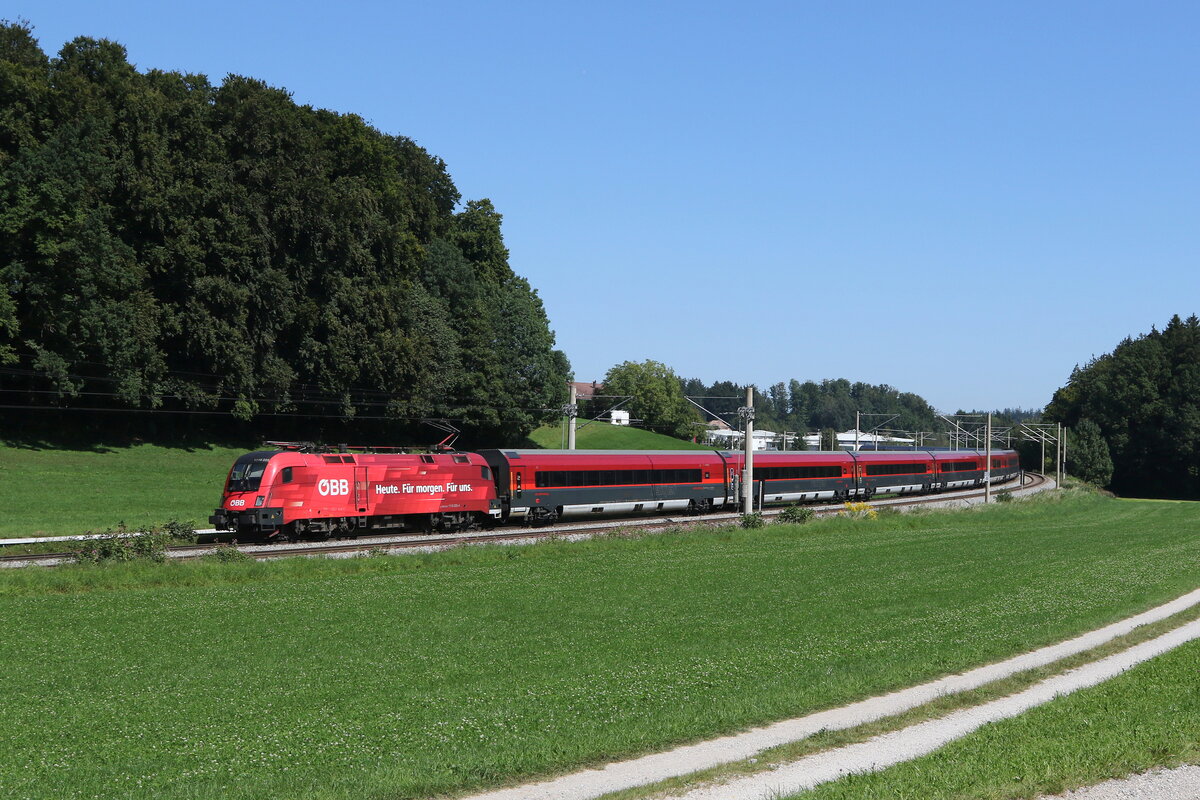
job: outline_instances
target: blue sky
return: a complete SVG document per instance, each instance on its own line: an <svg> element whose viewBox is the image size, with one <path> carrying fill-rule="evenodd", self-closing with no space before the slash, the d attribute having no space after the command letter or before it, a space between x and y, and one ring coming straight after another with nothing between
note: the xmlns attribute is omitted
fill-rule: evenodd
<svg viewBox="0 0 1200 800"><path fill-rule="evenodd" d="M619 361L656 358L686 377L756 383L844 377L920 393L940 409L1044 405L1076 365L1171 317L1200 311L1200 80L1200 4L1148 2L439 3L309 2L108 3L14 0L3 15L28 19L47 53L78 35L119 40L139 68L250 75L290 90L297 102L358 114L385 132L406 135L445 160L464 199L491 198L502 214L511 265L537 288L579 380L597 379Z"/></svg>

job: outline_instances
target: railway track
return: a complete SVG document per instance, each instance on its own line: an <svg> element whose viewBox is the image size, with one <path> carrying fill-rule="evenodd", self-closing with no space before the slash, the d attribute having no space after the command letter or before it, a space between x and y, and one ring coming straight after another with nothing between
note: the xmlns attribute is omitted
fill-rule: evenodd
<svg viewBox="0 0 1200 800"><path fill-rule="evenodd" d="M576 539L608 534L620 529L650 530L688 525L719 525L739 520L740 514L726 512L696 516L651 517L566 524L542 527L436 535L410 535L359 537L354 539L288 544L262 544L238 545L238 549L259 561L298 556L344 556L374 551L397 552L408 550L437 550L469 545L526 542L555 538ZM905 508L926 505L968 505L984 497L985 492L978 488L910 498L904 497L867 501L872 508ZM25 555L0 555L0 568L20 566L54 566L74 558L70 552ZM169 548L168 557L174 559L198 558L228 545L218 544L183 545ZM1027 473L1023 484L994 488L993 494L1021 491L1040 490L1051 480L1037 473ZM811 506L816 516L830 516L845 512L844 504ZM784 508L763 510L763 516L769 518L781 514Z"/></svg>

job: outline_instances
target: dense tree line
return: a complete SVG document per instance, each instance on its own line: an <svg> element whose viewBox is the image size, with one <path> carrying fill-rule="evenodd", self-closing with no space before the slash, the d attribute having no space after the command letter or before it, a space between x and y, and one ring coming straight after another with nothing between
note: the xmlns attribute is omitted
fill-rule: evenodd
<svg viewBox="0 0 1200 800"><path fill-rule="evenodd" d="M780 382L754 392L756 427L775 431L810 432L820 430L846 431L854 426L856 410L862 414L863 431L879 426L894 430L939 431L946 427L929 404L917 394L901 392L887 385L873 385L841 379L803 382L794 379L787 383ZM642 362L625 362L610 368L603 382L603 392L611 397L593 402L583 409L585 417L600 414L620 396L629 398L623 405L643 427L685 439L698 438L707 422L718 418L735 427L739 425L737 412L745 403L746 385L722 379L709 384L698 378L679 378L670 367L653 360Z"/></svg>
<svg viewBox="0 0 1200 800"><path fill-rule="evenodd" d="M484 440L518 439L563 398L570 368L555 342L538 294L510 269L498 212L487 199L463 204L443 162L407 138L381 133L356 116L296 104L287 92L249 77L229 75L218 87L204 76L133 68L121 44L79 37L49 59L24 23L3 23L0 37L0 405L48 405L228 412L240 419L373 417L404 422L431 415L452 418Z"/></svg>
<svg viewBox="0 0 1200 800"><path fill-rule="evenodd" d="M1069 469L1082 467L1095 479L1102 479L1107 469L1111 469L1111 487L1122 494L1200 499L1200 321L1194 315L1185 320L1175 315L1163 330L1124 340L1111 352L1073 370L1068 383L1057 391L1045 414L1048 421L1063 422L1076 433L1067 450Z"/></svg>
<svg viewBox="0 0 1200 800"><path fill-rule="evenodd" d="M821 429L847 430L854 428L856 411L862 414L863 431L882 425L888 429L933 431L943 429L931 405L918 395L900 391L888 385L874 385L842 379L803 382L793 379L786 383L778 382L755 394L756 427L779 431L815 431ZM698 403L725 421L736 425L735 411L744 404L745 386L722 380L707 385L700 379L690 378L682 381L683 395L705 398Z"/></svg>

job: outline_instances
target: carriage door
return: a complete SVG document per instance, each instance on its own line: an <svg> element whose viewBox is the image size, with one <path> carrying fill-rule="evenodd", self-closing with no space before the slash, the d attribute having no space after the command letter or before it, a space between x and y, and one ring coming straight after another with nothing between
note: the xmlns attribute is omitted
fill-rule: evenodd
<svg viewBox="0 0 1200 800"><path fill-rule="evenodd" d="M356 466L354 469L354 481L355 503L358 512L363 513L367 511L368 494L367 485L367 468Z"/></svg>

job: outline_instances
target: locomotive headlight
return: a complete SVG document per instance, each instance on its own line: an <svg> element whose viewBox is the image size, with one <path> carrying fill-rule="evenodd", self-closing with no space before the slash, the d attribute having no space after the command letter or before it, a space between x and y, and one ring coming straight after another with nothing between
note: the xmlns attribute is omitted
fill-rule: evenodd
<svg viewBox="0 0 1200 800"><path fill-rule="evenodd" d="M263 506L265 500L265 496L256 496L255 503L255 507L257 508Z"/></svg>

